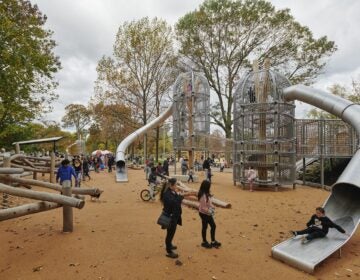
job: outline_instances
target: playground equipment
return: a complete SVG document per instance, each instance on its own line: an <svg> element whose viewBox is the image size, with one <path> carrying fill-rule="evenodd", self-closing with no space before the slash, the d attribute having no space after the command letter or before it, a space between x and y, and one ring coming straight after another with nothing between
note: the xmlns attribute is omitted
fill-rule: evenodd
<svg viewBox="0 0 360 280"><path fill-rule="evenodd" d="M234 96L234 139L233 158L234 162L233 175L234 186L237 182L246 184L247 170L250 166L257 170L258 175L255 181L255 185L266 186L278 186L282 184L292 184L295 179L295 167L296 143L294 131L295 122L294 113L295 106L292 101L288 102L284 102L282 93L283 89L290 86L290 82L283 76L270 70L267 62L264 70L258 70L257 64L254 65L254 71L248 74L240 83Z"/></svg>
<svg viewBox="0 0 360 280"><path fill-rule="evenodd" d="M54 153L51 153L51 158L47 158L28 157L21 154L16 154L12 156L3 156L2 167L0 167L0 193L2 193L2 200L1 205L6 209L0 209L0 221L6 220L53 209L63 206L63 232L71 232L73 229L73 224L72 207L81 209L85 206L85 201L76 197L72 197L72 194L79 195L87 195L99 197L103 191L95 188L90 189L80 188L71 189L70 185L70 181L65 181L63 186L53 183L55 168L56 160ZM20 176L24 174L25 170L31 171L35 174L40 173L50 173L50 183L36 180L36 176L34 175L34 179L21 178ZM39 202L27 203L19 205L11 205L10 200L18 199L19 197L34 200L40 200ZM54 190L61 192L61 194L30 190L33 186L37 186ZM18 188L20 185L29 189Z"/></svg>
<svg viewBox="0 0 360 280"><path fill-rule="evenodd" d="M140 137L149 130L161 123L165 121L172 114L173 106L172 104L168 109L163 112L160 116L153 120L151 122L135 131L125 138L119 145L116 151L116 182L126 182L128 181L126 161L125 158L126 151L130 144Z"/></svg>
<svg viewBox="0 0 360 280"><path fill-rule="evenodd" d="M125 158L126 151L130 144L140 137L145 133L151 129L162 123L173 114L174 118L174 146L177 151L188 150L191 158L190 163L192 167L193 160L193 151L200 147L206 146L205 138L200 135L201 133L205 134L209 132L210 125L207 110L209 106L209 87L204 77L197 73L189 72L180 75L174 85L174 103L158 117L149 123L135 131L124 139L119 145L116 151L116 182L124 182L128 181L127 170Z"/></svg>
<svg viewBox="0 0 360 280"><path fill-rule="evenodd" d="M173 144L175 152L187 151L189 155L189 167L192 168L194 163L194 151L206 151L208 147L207 135L210 133L210 119L209 115L210 99L210 92L207 80L200 74L192 72L188 72L180 75L175 82L174 88L173 127Z"/></svg>
<svg viewBox="0 0 360 280"><path fill-rule="evenodd" d="M351 237L355 232L359 224L360 218L360 206L359 202L360 194L360 179L358 175L360 164L360 151L357 146L357 150L350 162L337 181L333 186L331 194L324 205L325 210L328 216L336 223L345 229L349 236L345 236L335 231L330 231L328 235L324 238L314 240L308 244L303 245L296 239L289 239L277 245L272 248L272 256L289 264L299 268L307 272L312 273L317 265L333 253L340 249ZM360 134L360 106L342 98L319 90L313 89L309 87L300 85L290 87L284 90L284 99L288 101L299 100L315 106L328 112L340 118L353 127L358 135Z"/></svg>

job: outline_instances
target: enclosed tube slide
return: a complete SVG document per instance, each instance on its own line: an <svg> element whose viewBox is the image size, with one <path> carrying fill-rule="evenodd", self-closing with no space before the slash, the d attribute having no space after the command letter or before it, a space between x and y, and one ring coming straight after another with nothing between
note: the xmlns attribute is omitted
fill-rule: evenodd
<svg viewBox="0 0 360 280"><path fill-rule="evenodd" d="M127 149L133 142L139 138L145 133L154 127L164 122L168 117L172 115L173 105L171 105L168 109L159 116L144 126L138 129L124 139L119 145L116 151L116 182L127 182L128 180L126 164L125 159L125 154Z"/></svg>
<svg viewBox="0 0 360 280"><path fill-rule="evenodd" d="M327 216L346 230L347 235L342 234L335 229L331 229L326 237L313 240L306 244L301 244L300 239L298 237L287 240L273 247L272 252L273 257L307 272L312 273L318 264L342 247L351 237L355 232L359 224L360 216L360 178L359 174L360 166L360 152L359 148L335 184L333 185L331 194L324 205ZM284 98L286 101L299 100L315 106L337 116L355 128L357 134L360 135L360 106L342 98L326 92L301 85L288 87L284 91Z"/></svg>

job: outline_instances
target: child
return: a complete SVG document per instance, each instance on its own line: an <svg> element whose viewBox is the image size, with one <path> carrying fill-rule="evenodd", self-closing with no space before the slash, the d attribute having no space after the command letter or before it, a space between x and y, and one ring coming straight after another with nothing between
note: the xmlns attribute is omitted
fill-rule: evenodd
<svg viewBox="0 0 360 280"><path fill-rule="evenodd" d="M194 182L193 175L193 168L190 168L189 171L188 175L189 175L188 181L187 181L189 184L190 180L193 182Z"/></svg>
<svg viewBox="0 0 360 280"><path fill-rule="evenodd" d="M332 222L329 218L325 216L325 212L324 208L320 207L317 207L315 213L311 218L307 224L307 229L302 230L298 231L290 231L293 236L302 235L307 234L307 236L302 237L302 242L303 244L307 243L316 238L322 238L326 236L329 230L329 228L335 228L340 232L344 234L346 234L345 230L340 226Z"/></svg>
<svg viewBox="0 0 360 280"><path fill-rule="evenodd" d="M221 246L221 242L216 241L215 236L216 225L213 218L214 212L214 207L210 199L211 195L210 194L210 190L211 184L208 180L204 180L201 184L198 194L199 206L199 216L201 217L202 225L202 238L203 242L202 242L201 246L208 249L213 247L218 248ZM207 228L208 225L210 225L211 243L208 243L206 236Z"/></svg>
<svg viewBox="0 0 360 280"><path fill-rule="evenodd" d="M253 190L253 181L255 180L256 176L256 172L251 165L247 173L247 179L249 183L250 192L254 191Z"/></svg>
<svg viewBox="0 0 360 280"><path fill-rule="evenodd" d="M157 176L156 167L152 167L148 179L149 186L150 196L152 200L155 200L154 193L154 189L158 182L157 181Z"/></svg>
<svg viewBox="0 0 360 280"><path fill-rule="evenodd" d="M69 165L70 163L71 162L67 159L65 159L61 162L61 166L58 169L56 178L56 182L58 183L60 178L60 184L67 180L71 181L72 175L75 179L75 184L77 184L77 181L78 179L73 168Z"/></svg>

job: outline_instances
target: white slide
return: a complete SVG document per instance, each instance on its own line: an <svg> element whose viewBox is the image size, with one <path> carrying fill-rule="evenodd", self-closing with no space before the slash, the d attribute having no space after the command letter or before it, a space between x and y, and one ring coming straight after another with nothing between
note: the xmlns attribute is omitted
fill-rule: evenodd
<svg viewBox="0 0 360 280"><path fill-rule="evenodd" d="M305 158L305 166L307 166L313 163L318 160L320 159L318 158ZM300 172L303 167L303 161L302 159L296 162L296 172Z"/></svg>
<svg viewBox="0 0 360 280"><path fill-rule="evenodd" d="M171 116L173 109L173 105L172 105L158 117L153 120L144 126L138 129L125 138L119 145L116 151L116 182L128 182L128 177L125 158L125 154L128 147L136 140L142 136L142 135L156 126L164 122L167 118Z"/></svg>
<svg viewBox="0 0 360 280"><path fill-rule="evenodd" d="M287 240L277 245L272 248L272 256L284 262L307 272L312 273L319 264L328 257L346 244L358 227L360 219L360 178L359 174L360 166L360 151L359 148L335 184L333 185L331 194L324 205L327 216L337 224L344 228L348 235L343 234L334 229L330 229L326 237L313 240L306 244L302 244L298 237ZM360 105L351 102L335 95L308 87L300 85L287 88L284 91L284 97L285 101L298 100L308 103L331 113L337 116L355 128L356 132L360 135ZM300 229L291 229L294 230L302 230Z"/></svg>

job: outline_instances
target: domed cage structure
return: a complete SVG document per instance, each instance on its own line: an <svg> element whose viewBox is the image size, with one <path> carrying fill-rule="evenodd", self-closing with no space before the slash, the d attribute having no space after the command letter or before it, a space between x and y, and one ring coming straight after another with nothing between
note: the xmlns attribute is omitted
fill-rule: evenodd
<svg viewBox="0 0 360 280"><path fill-rule="evenodd" d="M209 114L210 98L210 91L208 83L205 77L199 73L187 72L178 77L174 85L174 92L173 96L174 100L173 119L173 146L175 151L189 151L189 163L192 168L193 164L193 151L198 150L206 152L208 147L208 142L207 137L210 131L210 118Z"/></svg>
<svg viewBox="0 0 360 280"><path fill-rule="evenodd" d="M293 102L289 103L283 101L282 96L283 89L291 85L286 77L268 69L250 72L240 83L236 90L234 97L234 136L233 157L234 161L233 170L234 185L238 182L244 185L247 181L247 169L251 167L257 171L256 185L265 186L278 186L284 184L293 184L295 177L296 143L295 130L295 107Z"/></svg>

